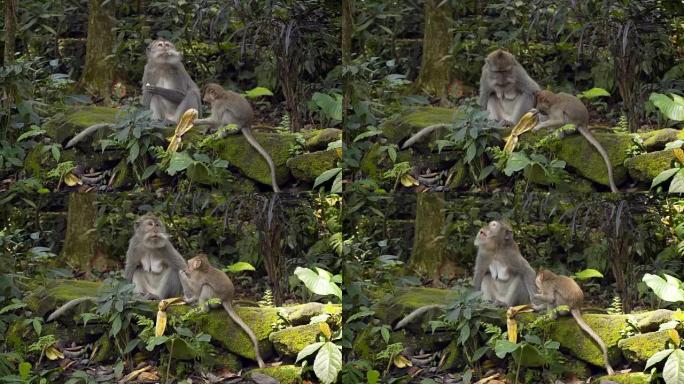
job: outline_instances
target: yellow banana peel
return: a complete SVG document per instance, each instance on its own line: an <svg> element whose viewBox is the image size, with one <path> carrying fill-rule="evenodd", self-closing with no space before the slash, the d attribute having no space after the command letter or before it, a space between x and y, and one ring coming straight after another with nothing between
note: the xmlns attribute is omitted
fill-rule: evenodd
<svg viewBox="0 0 684 384"><path fill-rule="evenodd" d="M170 142L166 152L171 153L175 153L181 144L182 136L187 132L193 127L194 120L196 120L198 116L198 112L195 108L190 108L183 114L172 136L168 138L169 142Z"/></svg>
<svg viewBox="0 0 684 384"><path fill-rule="evenodd" d="M513 128L510 135L506 139L506 143L504 147L504 151L508 153L512 153L517 145L518 139L520 135L532 129L537 123L537 112L528 112L522 116L517 124Z"/></svg>
<svg viewBox="0 0 684 384"><path fill-rule="evenodd" d="M529 312L533 311L533 307L528 304L513 307L509 307L506 314L507 316L507 331L508 341L515 343L517 342L517 323L514 317L519 313L525 312Z"/></svg>

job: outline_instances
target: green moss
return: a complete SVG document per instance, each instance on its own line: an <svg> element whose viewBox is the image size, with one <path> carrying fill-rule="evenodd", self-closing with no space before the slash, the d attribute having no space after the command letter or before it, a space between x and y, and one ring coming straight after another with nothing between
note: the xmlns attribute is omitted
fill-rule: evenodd
<svg viewBox="0 0 684 384"><path fill-rule="evenodd" d="M327 128L323 129L302 132L305 138L305 146L307 150L323 150L327 149L328 144L342 138L342 130L333 128Z"/></svg>
<svg viewBox="0 0 684 384"><path fill-rule="evenodd" d="M657 331L653 332L640 334L619 341L618 345L627 360L637 363L642 363L648 360L653 354L666 348L667 343L670 339L666 331Z"/></svg>
<svg viewBox="0 0 684 384"><path fill-rule="evenodd" d="M441 289L417 287L415 288L407 288L398 290L386 296L374 305L374 309L378 318L382 319L384 323L390 324L414 310L425 305L438 304L443 305L447 304L455 299L457 295L457 291Z"/></svg>
<svg viewBox="0 0 684 384"><path fill-rule="evenodd" d="M266 185L271 185L270 170L266 161L247 141L245 137L241 134L234 134L216 141L210 145L218 152L219 157L227 161L247 177ZM295 143L294 135L288 134L262 133L254 132L255 138L271 157L276 167L276 178L279 184L286 182L289 177L289 171L285 165L289 157L289 150Z"/></svg>
<svg viewBox="0 0 684 384"><path fill-rule="evenodd" d="M608 185L608 176L605 163L602 157L596 149L580 134L573 134L563 138L552 145L552 149L556 154L559 159L563 160L580 175L599 184ZM625 182L627 178L627 171L623 164L628 157L627 153L633 144L632 138L629 134L600 133L594 132L593 134L606 150L613 168L615 183L619 185Z"/></svg>
<svg viewBox="0 0 684 384"><path fill-rule="evenodd" d="M98 362L102 362L106 361L111 358L112 350L112 341L108 334L104 334L96 341L95 346L97 348L97 352L91 361Z"/></svg>
<svg viewBox="0 0 684 384"><path fill-rule="evenodd" d="M591 182L585 179L580 178L576 178L570 182L564 182L556 184L556 189L560 191L567 192L589 193L594 192ZM524 177L530 182L538 185L547 186L551 185L551 181L544 171L542 167L537 164L524 170Z"/></svg>
<svg viewBox="0 0 684 384"><path fill-rule="evenodd" d="M364 155L360 162L359 167L363 174L367 177L376 181L381 182L382 180L382 171L379 166L382 156L382 152L380 149L380 143L373 143L369 149Z"/></svg>
<svg viewBox="0 0 684 384"><path fill-rule="evenodd" d="M269 337L269 339L273 344L275 349L279 355L294 356L307 346L316 342L319 335L322 334L324 329L326 329L328 334L332 333L327 323L315 323L287 328L283 330L272 333Z"/></svg>
<svg viewBox="0 0 684 384"><path fill-rule="evenodd" d="M77 107L66 113L62 113L55 116L47 122L43 127L46 131L48 136L57 142L62 143L82 130L94 124L107 123L115 123L117 119L117 114L121 112L115 108L93 106ZM95 136L98 137L104 137L107 130L103 129L98 131Z"/></svg>
<svg viewBox="0 0 684 384"><path fill-rule="evenodd" d="M550 338L561 343L562 348L567 349L574 356L589 363L600 367L604 365L602 354L601 350L589 336L581 330L572 317L563 317L554 321L551 325ZM599 335L606 345L609 351L609 359L614 363L619 357L619 351L615 347L621 337L620 331L626 327L627 315L606 315L584 314L583 316L588 325Z"/></svg>
<svg viewBox="0 0 684 384"><path fill-rule="evenodd" d="M422 107L418 108L409 109L385 121L381 127L384 136L388 139L390 143L396 143L425 127L436 124L446 123L450 123L454 121L458 113L458 109L454 109L438 107Z"/></svg>
<svg viewBox="0 0 684 384"><path fill-rule="evenodd" d="M25 354L28 347L31 342L29 335L31 331L28 324L18 321L10 324L5 334L5 342L8 347L13 351L18 353L22 355Z"/></svg>
<svg viewBox="0 0 684 384"><path fill-rule="evenodd" d="M647 384L651 383L651 375L641 372L632 372L628 373L622 373L609 376L603 376L596 379L592 381L592 384L601 384L605 380L609 380L616 383L621 384Z"/></svg>
<svg viewBox="0 0 684 384"><path fill-rule="evenodd" d="M279 366L253 369L246 374L247 378L251 377L251 375L255 373L259 373L267 375L274 378L281 384L297 384L302 382L301 373L302 375L302 367L293 365L283 365Z"/></svg>
<svg viewBox="0 0 684 384"><path fill-rule="evenodd" d="M639 137L643 140L643 145L647 151L651 152L664 149L665 145L669 142L676 140L682 132L679 130L671 128L662 129L638 133Z"/></svg>
<svg viewBox="0 0 684 384"><path fill-rule="evenodd" d="M213 356L209 356L205 358L206 364L210 367L222 368L226 368L233 372L237 372L242 369L242 365L239 358L234 354L227 352L223 351Z"/></svg>
<svg viewBox="0 0 684 384"><path fill-rule="evenodd" d="M625 161L625 165L630 175L634 180L642 182L649 182L657 176L661 172L671 168L674 160L675 161L674 150L666 150L638 155Z"/></svg>
<svg viewBox="0 0 684 384"><path fill-rule="evenodd" d="M203 319L201 326L204 332L210 335L216 341L229 351L241 356L254 360L255 356L252 343L246 333L236 324L229 318L223 308L219 308L210 311ZM278 310L274 308L235 307L236 314L252 329L259 342L260 348L262 355L270 354L272 350L272 345L267 340L269 335L272 331L272 325L278 321Z"/></svg>
<svg viewBox="0 0 684 384"><path fill-rule="evenodd" d="M325 171L336 167L339 160L338 149L329 150L302 154L288 160L287 165L295 179L312 182Z"/></svg>

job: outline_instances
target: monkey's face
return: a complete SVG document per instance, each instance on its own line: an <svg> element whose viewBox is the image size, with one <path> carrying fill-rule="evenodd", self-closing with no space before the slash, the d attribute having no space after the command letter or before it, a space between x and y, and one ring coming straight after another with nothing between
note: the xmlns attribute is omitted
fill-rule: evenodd
<svg viewBox="0 0 684 384"><path fill-rule="evenodd" d="M535 93L536 103L536 109L545 112L549 110L553 96L553 94L549 91L543 90Z"/></svg>
<svg viewBox="0 0 684 384"><path fill-rule="evenodd" d="M166 235L164 226L159 220L152 218L148 218L139 223L139 229L137 229L143 233L143 241L146 246L150 248L160 248L166 245L168 240L168 236Z"/></svg>
<svg viewBox="0 0 684 384"><path fill-rule="evenodd" d="M483 247L488 249L495 248L495 237L498 231L500 225L497 221L492 221L487 225L481 228L478 233L475 240L474 245L479 248Z"/></svg>
<svg viewBox="0 0 684 384"><path fill-rule="evenodd" d="M170 41L164 40L154 40L148 47L148 58L154 58L156 61L170 63L179 63L182 57L180 53Z"/></svg>
<svg viewBox="0 0 684 384"><path fill-rule="evenodd" d="M213 103L216 99L216 90L212 87L207 87L207 88L204 94L203 101L209 103L209 104Z"/></svg>

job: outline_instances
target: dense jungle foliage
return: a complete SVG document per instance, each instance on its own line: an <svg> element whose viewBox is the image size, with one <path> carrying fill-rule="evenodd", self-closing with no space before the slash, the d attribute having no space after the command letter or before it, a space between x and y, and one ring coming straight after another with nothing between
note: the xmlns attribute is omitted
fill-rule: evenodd
<svg viewBox="0 0 684 384"><path fill-rule="evenodd" d="M514 191L517 185L531 189L587 192L607 189L605 164L594 148L578 135L564 138L528 133L521 136L513 154L500 150L510 131L487 119L476 99L484 58L498 47L510 51L541 88L578 95L590 111L589 126L608 153L618 186L624 191L645 190L651 187L681 192L680 130L684 119L683 91L684 85L684 28L682 22L684 10L680 1L548 1L428 1L407 2L379 1L353 2L346 38L349 52L344 65L350 84L345 93L351 107L346 123L345 163L350 192L363 188L381 191L422 190L490 191L502 188ZM409 148L401 147L407 138L421 128L443 124L442 132Z"/></svg>
<svg viewBox="0 0 684 384"><path fill-rule="evenodd" d="M4 54L0 75L3 98L0 114L0 174L3 180L2 190L88 190L129 189L137 184L153 190L161 185L191 184L252 192L269 179L260 158L254 159L241 138L229 137L223 141L190 132L177 152L164 150L173 131L160 126L140 105L141 81L146 60L145 48L155 38L166 38L173 42L182 54L184 67L200 88L212 82L247 96L256 112L257 137L276 162L278 181L297 190L308 189L325 170L338 168L340 130L341 112L339 41L339 6L328 0L278 1L100 1L96 0L32 1L7 0L2 21ZM86 145L66 150L66 141L89 125L111 122L115 127ZM335 178L340 169L318 179L318 185ZM317 160L316 166L305 166L312 158ZM206 104L199 115L210 113Z"/></svg>
<svg viewBox="0 0 684 384"><path fill-rule="evenodd" d="M0 225L0 382L73 383L116 382L208 382L212 380L244 380L254 357L249 340L229 321L223 309L214 309L207 314L173 305L166 309L168 320L161 325L156 302L142 301L133 294L132 285L123 281L123 264L136 219L146 213L156 213L163 221L175 247L186 260L200 252L206 252L215 266L229 273L236 288L235 304L241 317L255 331L268 367L249 371L251 375L267 375L283 383L301 382L302 378L319 382L334 382L341 362L341 353L335 343L341 332L341 257L340 198L272 194L231 195L216 193L196 193L160 196L146 193L52 194L1 206ZM45 316L64 302L84 295L93 296L95 304L81 304L78 316L69 315L48 323ZM326 368L312 367L314 359L324 362Z"/></svg>
<svg viewBox="0 0 684 384"><path fill-rule="evenodd" d="M683 202L681 198L639 194L614 195L606 194L579 195L551 193L513 194L429 194L374 195L346 202L355 209L345 215L344 229L350 235L344 249L352 262L344 266L345 285L344 304L346 322L344 332L346 363L342 379L344 383L375 382L468 383L486 379L494 383L586 382L590 377L597 381L605 373L598 348L583 337L571 318L530 317L523 313L513 318L519 324L513 330L505 309L498 309L480 300L481 293L472 290L472 273L477 252L473 241L479 229L491 220L506 219L511 225L520 251L536 271L545 268L576 279L584 291L584 316L609 346L609 356L618 374L604 378L621 382L645 383L652 382L679 383L683 378L671 369L680 359L679 334L683 318L678 309L684 299L681 280L684 275L682 248L684 232ZM415 309L427 305L436 305L445 308L406 329L395 330L396 322Z"/></svg>

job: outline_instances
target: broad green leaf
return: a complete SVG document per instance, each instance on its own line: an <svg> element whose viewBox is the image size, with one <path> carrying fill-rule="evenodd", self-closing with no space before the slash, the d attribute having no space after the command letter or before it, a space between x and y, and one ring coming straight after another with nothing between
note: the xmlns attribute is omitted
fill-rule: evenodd
<svg viewBox="0 0 684 384"><path fill-rule="evenodd" d="M673 284L669 283L664 279L659 276L646 273L643 277L642 280L646 285L654 291L654 294L662 300L670 302L675 302L684 301L684 293L678 284Z"/></svg>
<svg viewBox="0 0 684 384"><path fill-rule="evenodd" d="M310 344L305 347L298 353L297 358L295 362L296 363L310 355L322 347L322 345L326 343L324 342L315 342L317 343Z"/></svg>
<svg viewBox="0 0 684 384"><path fill-rule="evenodd" d="M605 90L606 89L600 88L596 88L596 87L583 92L582 92L577 95L577 97L582 98L591 99L603 96L610 96L610 93Z"/></svg>
<svg viewBox="0 0 684 384"><path fill-rule="evenodd" d="M255 269L250 263L244 262L238 262L224 268L224 271L232 273L235 273L243 271L255 271Z"/></svg>
<svg viewBox="0 0 684 384"><path fill-rule="evenodd" d="M533 163L527 156L524 152L513 152L508 158L504 172L507 176L511 176L515 172L525 169L529 165Z"/></svg>
<svg viewBox="0 0 684 384"><path fill-rule="evenodd" d="M342 171L342 168L333 168L323 172L323 173L316 178L313 187L314 188L323 183L324 183L332 178Z"/></svg>
<svg viewBox="0 0 684 384"><path fill-rule="evenodd" d="M654 178L652 182L651 188L653 188L669 179L676 173L679 171L679 168L673 168L663 171Z"/></svg>
<svg viewBox="0 0 684 384"><path fill-rule="evenodd" d="M684 168L682 168L676 173L675 174L671 182L670 183L668 191L670 193L684 193Z"/></svg>
<svg viewBox="0 0 684 384"><path fill-rule="evenodd" d="M342 354L339 346L331 342L326 342L320 349L314 361L314 372L321 381L322 383L327 384L334 383L337 379L338 374L342 367Z"/></svg>
<svg viewBox="0 0 684 384"><path fill-rule="evenodd" d="M273 93L268 89L264 87L257 87L250 90L249 90L245 93L245 97L252 99L263 96L273 96Z"/></svg>
<svg viewBox="0 0 684 384"><path fill-rule="evenodd" d="M327 94L317 92L313 94L312 99L313 103L318 106L325 115L332 119L340 121L342 120L342 95L338 94L334 94L331 96Z"/></svg>
<svg viewBox="0 0 684 384"><path fill-rule="evenodd" d="M679 349L675 349L669 356L664 365L662 374L664 379L667 384L680 384L684 383L684 350Z"/></svg>
<svg viewBox="0 0 684 384"><path fill-rule="evenodd" d="M575 274L575 277L580 280L586 280L590 278L596 277L603 278L604 276L598 271L594 269L586 269L584 270L579 272Z"/></svg>
<svg viewBox="0 0 684 384"><path fill-rule="evenodd" d="M22 308L26 306L26 303L20 302L18 303L14 303L6 306L1 309L0 310L0 314L6 313L7 312L12 311L16 309Z"/></svg>
<svg viewBox="0 0 684 384"><path fill-rule="evenodd" d="M177 172L185 170L188 166L195 161L189 156L187 152L183 151L184 152L175 152L172 157L170 161L168 169L166 170L168 174L172 176L176 174Z"/></svg>
<svg viewBox="0 0 684 384"><path fill-rule="evenodd" d="M367 383L370 384L377 384L379 381L380 376L380 372L376 370L372 369L367 372L366 377L367 375Z"/></svg>
<svg viewBox="0 0 684 384"><path fill-rule="evenodd" d="M684 121L684 104L678 102L673 95L673 100L663 94L653 92L648 99L660 110L663 115L669 119L677 121Z"/></svg>
<svg viewBox="0 0 684 384"><path fill-rule="evenodd" d="M33 130L32 128L32 130L25 132L18 137L16 141L19 142L23 141L25 139L43 134L45 133L45 130Z"/></svg>
<svg viewBox="0 0 684 384"><path fill-rule="evenodd" d="M505 340L497 340L495 346L495 352L496 356L502 359L506 356L506 354L510 353L514 351L519 348L519 344L513 343L509 341Z"/></svg>
<svg viewBox="0 0 684 384"><path fill-rule="evenodd" d="M297 267L294 272L294 273L305 285L312 292L319 295L334 295L341 299L341 291L339 287L328 278L324 277L310 269L307 268Z"/></svg>
<svg viewBox="0 0 684 384"><path fill-rule="evenodd" d="M354 138L354 142L373 136L382 134L382 131L373 129L362 133L358 135Z"/></svg>

